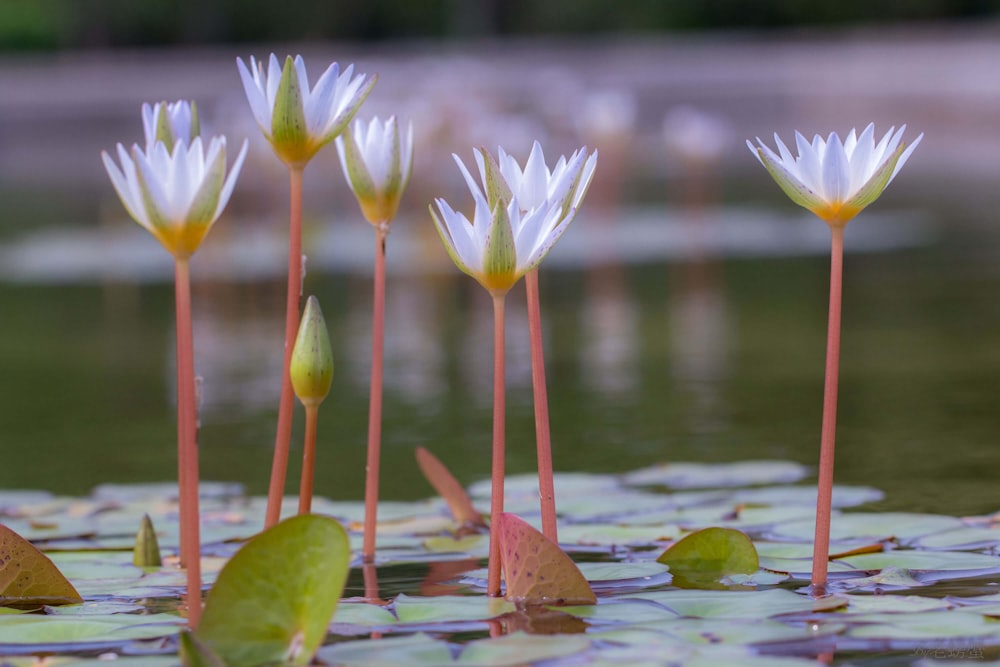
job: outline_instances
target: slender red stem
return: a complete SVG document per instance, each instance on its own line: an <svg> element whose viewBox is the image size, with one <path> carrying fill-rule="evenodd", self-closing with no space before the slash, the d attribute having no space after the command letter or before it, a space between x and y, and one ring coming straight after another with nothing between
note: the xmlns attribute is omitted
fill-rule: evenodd
<svg viewBox="0 0 1000 667"><path fill-rule="evenodd" d="M179 478L180 487L181 559L187 575L188 622L190 627L195 628L200 617L201 605L200 548L198 493L199 476L197 442L197 426L193 348L189 265L187 259L176 259L175 264L175 296L177 352Z"/></svg>
<svg viewBox="0 0 1000 667"><path fill-rule="evenodd" d="M302 196L303 168L290 166L290 222L284 355L277 429L265 521L265 528L271 527L279 521L287 471L294 405L294 397L289 372L294 342L299 324L302 287Z"/></svg>
<svg viewBox="0 0 1000 667"><path fill-rule="evenodd" d="M365 514L362 555L365 562L373 562L375 554L380 457L383 382L384 320L386 231L376 226L376 237L373 300L372 351L366 473L365 502Z"/></svg>
<svg viewBox="0 0 1000 667"><path fill-rule="evenodd" d="M379 604L381 602L379 598L379 586L376 567L374 563L363 563L362 568L365 592L365 597L368 602Z"/></svg>
<svg viewBox="0 0 1000 667"><path fill-rule="evenodd" d="M540 309L538 276L536 268L525 275L531 354L536 438L542 530L543 535L558 544L557 526L549 418Z"/></svg>
<svg viewBox="0 0 1000 667"><path fill-rule="evenodd" d="M830 290L823 413L817 503L812 576L813 594L824 595L827 580L834 471L834 459L841 325L843 246L844 227L831 226L831 257Z"/></svg>
<svg viewBox="0 0 1000 667"><path fill-rule="evenodd" d="M490 540L487 587L487 594L493 598L501 595L501 572L499 540L496 531L496 522L503 511L504 505L505 433L505 350L504 307L505 295L493 295L494 315L494 401L493 428L492 471Z"/></svg>
<svg viewBox="0 0 1000 667"><path fill-rule="evenodd" d="M316 441L316 432L318 413L318 405L305 405L305 411L306 421L303 460L301 476L298 514L307 514L311 512L311 503L313 495L313 488L315 465Z"/></svg>

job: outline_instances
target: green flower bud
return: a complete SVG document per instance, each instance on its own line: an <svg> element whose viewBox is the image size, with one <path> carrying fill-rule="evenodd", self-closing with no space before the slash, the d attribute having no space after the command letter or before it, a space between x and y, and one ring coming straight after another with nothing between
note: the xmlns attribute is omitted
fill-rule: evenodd
<svg viewBox="0 0 1000 667"><path fill-rule="evenodd" d="M319 303L315 296L309 296L301 320L292 354L290 369L290 378L295 392L301 402L308 407L318 406L326 397L331 387L334 365L328 332Z"/></svg>
<svg viewBox="0 0 1000 667"><path fill-rule="evenodd" d="M162 567L162 561L155 530L150 518L147 514L143 516L137 536L133 554L133 564L138 567Z"/></svg>

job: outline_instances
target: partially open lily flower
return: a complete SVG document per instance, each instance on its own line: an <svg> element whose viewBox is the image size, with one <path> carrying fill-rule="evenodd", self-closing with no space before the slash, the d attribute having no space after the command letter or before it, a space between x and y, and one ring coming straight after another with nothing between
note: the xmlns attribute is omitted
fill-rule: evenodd
<svg viewBox="0 0 1000 667"><path fill-rule="evenodd" d="M129 153L121 143L117 146L120 168L106 151L102 153L102 158L113 185L128 213L178 259L186 259L194 253L228 202L246 155L247 145L246 140L226 177L226 137L215 137L210 140L206 153L200 136L189 143L180 139L170 151L161 140L145 151L135 144Z"/></svg>
<svg viewBox="0 0 1000 667"><path fill-rule="evenodd" d="M325 145L334 139L346 128L377 81L377 76L354 75L354 65L349 65L341 74L338 62L331 64L311 88L302 56L287 57L283 68L275 55L271 53L266 74L264 63L258 63L251 55L249 68L238 58L238 66L244 88L255 120L281 160L290 166L302 167Z"/></svg>
<svg viewBox="0 0 1000 667"><path fill-rule="evenodd" d="M142 109L142 119L146 143L147 153L157 141L161 141L167 146L168 150L172 150L177 141L183 141L190 145L200 134L200 128L197 110L195 103L182 100L173 103L159 102L153 105L144 102Z"/></svg>
<svg viewBox="0 0 1000 667"><path fill-rule="evenodd" d="M902 167L923 137L922 133L909 146L901 141L906 125L897 129L891 128L876 145L874 138L873 122L858 136L853 128L843 142L835 132L825 140L817 134L810 144L800 133L796 132L796 145L799 155L795 158L776 134L777 154L757 138L757 146L747 140L748 146L782 189L793 201L811 211L830 225L842 227L868 205L878 198Z"/></svg>
<svg viewBox="0 0 1000 667"><path fill-rule="evenodd" d="M497 166L511 196L515 197L520 203L522 210L534 209L546 203L558 204L565 214L579 207L592 179L598 156L596 149L588 155L586 147L577 150L568 159L561 155L551 170L546 163L544 153L539 142L535 141L523 169L515 158L505 152L502 147L498 149ZM487 194L490 195L489 173L487 169L489 157L485 152L476 152L476 158L483 184L487 184ZM470 188L478 188L465 166L458 162Z"/></svg>
<svg viewBox="0 0 1000 667"><path fill-rule="evenodd" d="M367 220L374 225L388 224L395 217L401 198L410 178L413 158L413 126L409 123L402 133L396 119L393 115L383 123L377 116L367 124L357 119L336 141L339 158L349 185L354 193Z"/></svg>
<svg viewBox="0 0 1000 667"><path fill-rule="evenodd" d="M439 215L431 206L431 214L449 255L461 270L474 278L494 295L504 294L526 273L538 265L565 230L575 215L575 208L563 213L565 194L554 201L541 200L541 204L529 210L516 197L496 199L492 207L473 179L467 177L475 202L475 210L472 222L463 214L453 210L444 199L436 199ZM459 158L454 156L464 173L468 174ZM496 178L485 178L487 184L496 184ZM488 165L491 158L481 155Z"/></svg>

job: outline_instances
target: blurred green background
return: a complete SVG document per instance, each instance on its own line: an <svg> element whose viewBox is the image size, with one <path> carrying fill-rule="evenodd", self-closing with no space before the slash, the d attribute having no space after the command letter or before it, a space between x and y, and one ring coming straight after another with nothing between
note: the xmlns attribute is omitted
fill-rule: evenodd
<svg viewBox="0 0 1000 667"><path fill-rule="evenodd" d="M898 0L883 2L860 0L824 0L810 3L797 0L636 0L613 4L602 0L380 0L297 0L288 4L264 0L3 0L0 4L0 48L7 50L34 50L268 42L332 39L359 41L391 41L405 39L463 39L475 36L620 34L804 26L842 26L860 23L896 23L903 21L979 20L995 16L1000 10L997 0Z"/></svg>

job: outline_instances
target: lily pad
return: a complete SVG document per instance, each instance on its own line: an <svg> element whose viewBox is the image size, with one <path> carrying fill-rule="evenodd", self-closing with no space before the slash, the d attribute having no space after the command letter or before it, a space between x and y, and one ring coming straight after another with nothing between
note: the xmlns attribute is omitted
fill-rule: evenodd
<svg viewBox="0 0 1000 667"><path fill-rule="evenodd" d="M261 533L241 548L221 571L208 596L196 636L231 667L251 667L276 662L286 662L297 665L307 664L323 641L343 590L349 568L350 554L347 536L340 524L331 518L317 515L301 515L286 520Z"/></svg>
<svg viewBox="0 0 1000 667"><path fill-rule="evenodd" d="M419 597L400 594L395 601L394 608L399 622L417 624L478 620L485 620L514 610L514 605L506 600L481 596L451 596Z"/></svg>
<svg viewBox="0 0 1000 667"><path fill-rule="evenodd" d="M479 640L469 643L454 664L466 667L495 667L518 666L540 661L568 657L585 651L591 645L591 640L583 635L560 635L550 636L532 635L519 632L504 636Z"/></svg>
<svg viewBox="0 0 1000 667"><path fill-rule="evenodd" d="M453 663L452 653L448 643L435 639L424 633L418 633L410 636L382 638L377 641L354 641L338 643L322 647L316 656L325 663L345 667L373 667L403 665L415 667L446 667Z"/></svg>
<svg viewBox="0 0 1000 667"><path fill-rule="evenodd" d="M513 514L503 513L495 520L508 599L531 604L551 603L586 604L596 602L596 598L588 583L576 565L561 549L538 531Z"/></svg>
<svg viewBox="0 0 1000 667"><path fill-rule="evenodd" d="M634 471L623 476L623 481L630 485L660 485L675 488L712 488L750 486L754 485L795 482L805 477L808 473L808 468L800 464L787 461L760 461L706 464L702 463L672 463L662 464Z"/></svg>
<svg viewBox="0 0 1000 667"><path fill-rule="evenodd" d="M29 542L4 525L0 523L0 605L9 606L44 604L69 604L83 602L82 598L73 586L48 558Z"/></svg>
<svg viewBox="0 0 1000 667"><path fill-rule="evenodd" d="M690 534L675 543L657 558L657 562L667 565L674 576L673 584L683 588L707 588L718 584L723 577L736 574L750 575L758 571L759 563L757 552L748 536L742 532L728 528L710 527Z"/></svg>

